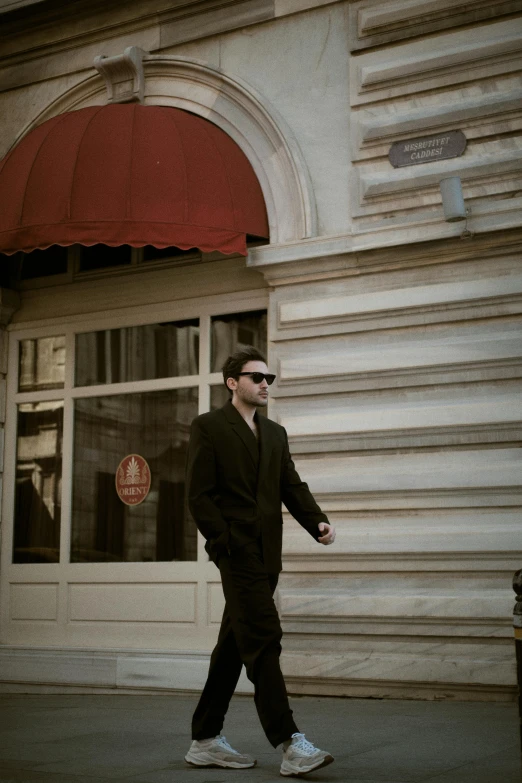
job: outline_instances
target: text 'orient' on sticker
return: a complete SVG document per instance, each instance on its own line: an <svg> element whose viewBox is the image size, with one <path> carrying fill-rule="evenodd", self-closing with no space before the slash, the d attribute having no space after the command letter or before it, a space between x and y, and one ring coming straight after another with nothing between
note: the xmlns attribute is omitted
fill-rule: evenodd
<svg viewBox="0 0 522 783"><path fill-rule="evenodd" d="M115 484L117 493L121 501L127 505L137 505L145 500L150 490L151 484L151 475L149 466L146 460L138 454L130 454L122 459L116 471Z"/></svg>

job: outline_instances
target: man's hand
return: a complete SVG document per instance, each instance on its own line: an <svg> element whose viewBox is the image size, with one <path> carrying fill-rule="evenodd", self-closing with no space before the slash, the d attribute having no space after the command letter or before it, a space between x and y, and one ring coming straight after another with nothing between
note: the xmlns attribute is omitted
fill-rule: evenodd
<svg viewBox="0 0 522 783"><path fill-rule="evenodd" d="M322 522L318 526L319 530L323 535L317 539L321 544L326 545L332 544L334 542L336 533L335 529L332 525Z"/></svg>

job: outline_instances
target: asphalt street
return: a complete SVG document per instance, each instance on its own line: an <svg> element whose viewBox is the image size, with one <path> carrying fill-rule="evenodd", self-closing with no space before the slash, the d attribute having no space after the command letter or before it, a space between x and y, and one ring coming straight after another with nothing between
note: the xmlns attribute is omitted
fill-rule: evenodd
<svg viewBox="0 0 522 783"><path fill-rule="evenodd" d="M183 758L190 743L190 717L197 700L197 694L151 695L64 695L48 694L29 695L0 693L0 783L185 783L263 783L285 779L279 776L280 750L271 748L261 730L251 696L234 697L223 733L234 747L257 756L258 765L250 770L195 769L186 765ZM311 783L521 783L517 709L514 703L495 703L294 697L291 702L299 727L314 744L334 754L335 763L305 777Z"/></svg>

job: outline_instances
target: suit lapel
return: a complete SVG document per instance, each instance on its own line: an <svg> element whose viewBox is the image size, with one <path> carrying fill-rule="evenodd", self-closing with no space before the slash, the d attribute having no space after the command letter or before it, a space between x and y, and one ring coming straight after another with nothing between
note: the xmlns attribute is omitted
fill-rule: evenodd
<svg viewBox="0 0 522 783"><path fill-rule="evenodd" d="M260 483L267 474L273 447L270 428L267 419L264 415L257 415L258 430L260 445L260 456L258 476L257 487L257 495L259 492Z"/></svg>
<svg viewBox="0 0 522 783"><path fill-rule="evenodd" d="M222 409L236 436L242 441L248 452L253 463L255 470L258 471L259 461L259 447L255 436L246 422L229 400Z"/></svg>

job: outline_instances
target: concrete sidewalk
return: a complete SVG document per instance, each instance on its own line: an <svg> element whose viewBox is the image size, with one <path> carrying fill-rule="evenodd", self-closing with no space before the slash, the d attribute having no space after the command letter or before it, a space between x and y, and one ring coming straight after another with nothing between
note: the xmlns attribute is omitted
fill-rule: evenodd
<svg viewBox="0 0 522 783"><path fill-rule="evenodd" d="M256 755L259 765L251 770L235 771L189 768L182 759L190 743L190 718L197 700L197 695L4 695L0 695L0 783L102 783L230 783L263 783L285 779L279 776L280 751L272 748L263 736L251 697L234 697L224 730L227 739L238 748ZM311 783L338 781L344 783L413 783L420 781L434 783L521 783L517 709L514 704L393 701L305 697L291 699L297 723L314 743L335 755L335 764L305 777Z"/></svg>

